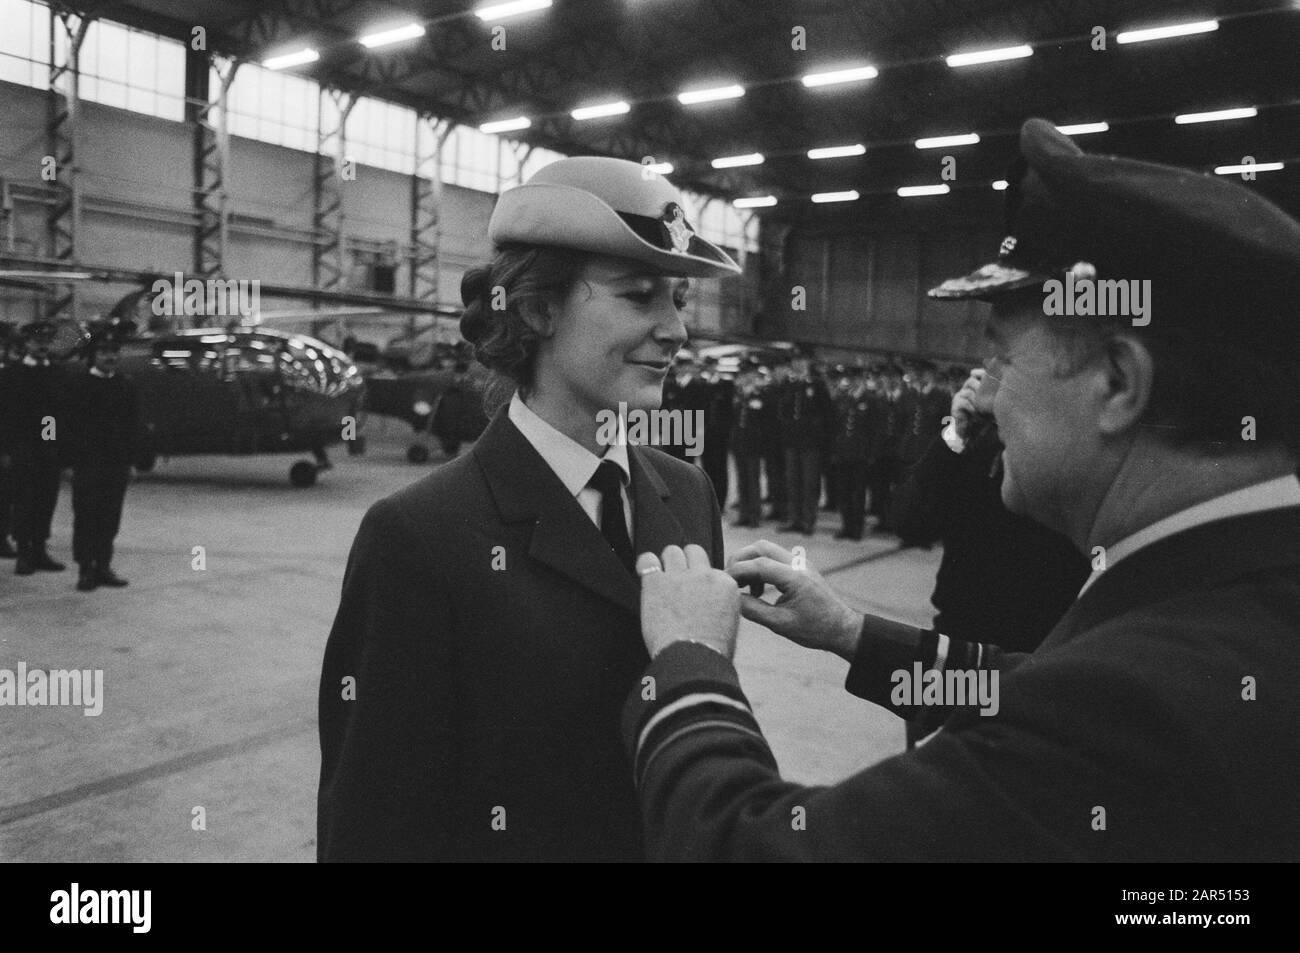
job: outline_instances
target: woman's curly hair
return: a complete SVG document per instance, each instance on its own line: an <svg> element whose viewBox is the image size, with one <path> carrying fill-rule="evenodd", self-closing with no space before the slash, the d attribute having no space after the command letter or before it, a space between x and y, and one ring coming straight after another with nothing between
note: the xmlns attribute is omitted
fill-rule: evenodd
<svg viewBox="0 0 1300 953"><path fill-rule="evenodd" d="M491 263L466 270L461 282L461 295L464 311L460 320L460 333L473 347L475 359L492 372L484 397L484 406L489 416L517 390L525 397L534 386L535 362L540 341L550 332L548 301L566 296L573 288L590 256L585 252L558 247L509 243L500 247Z"/></svg>

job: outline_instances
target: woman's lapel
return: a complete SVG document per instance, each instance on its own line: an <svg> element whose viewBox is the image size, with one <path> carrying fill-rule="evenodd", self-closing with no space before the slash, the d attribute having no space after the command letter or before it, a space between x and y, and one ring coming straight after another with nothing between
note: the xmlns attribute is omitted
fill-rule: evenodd
<svg viewBox="0 0 1300 953"><path fill-rule="evenodd" d="M627 572L602 535L566 487L507 416L506 409L502 407L473 449L503 523L532 523L528 552L532 557L573 582L627 609L635 615L639 615L639 587L635 578Z"/></svg>

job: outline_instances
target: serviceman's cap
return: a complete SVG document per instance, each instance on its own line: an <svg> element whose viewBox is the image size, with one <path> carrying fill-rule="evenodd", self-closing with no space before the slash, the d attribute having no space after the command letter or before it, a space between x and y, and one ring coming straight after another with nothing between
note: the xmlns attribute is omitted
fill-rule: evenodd
<svg viewBox="0 0 1300 953"><path fill-rule="evenodd" d="M1257 353L1300 348L1300 322L1295 307L1300 298L1300 223L1250 188L1221 176L1120 157L1086 154L1045 119L1030 119L1020 129L1020 157L1008 177L1006 227L996 261L930 290L933 298L995 300L1008 293L1074 274L1076 278L1151 280L1152 330L1172 331L1202 339L1228 339Z"/></svg>

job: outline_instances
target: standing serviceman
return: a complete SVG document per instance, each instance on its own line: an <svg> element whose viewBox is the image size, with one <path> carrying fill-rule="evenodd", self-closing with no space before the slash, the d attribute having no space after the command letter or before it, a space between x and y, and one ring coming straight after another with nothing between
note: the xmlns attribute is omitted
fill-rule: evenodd
<svg viewBox="0 0 1300 953"><path fill-rule="evenodd" d="M3 424L0 422L0 558L11 559L16 558L17 552L9 538L12 530L13 490L11 469L7 462L7 454L3 440ZM0 322L0 376L4 375L4 369L21 362L22 356L21 346L12 325L6 322ZM9 413L8 407L0 406L0 416Z"/></svg>
<svg viewBox="0 0 1300 953"><path fill-rule="evenodd" d="M833 440L833 465L835 469L839 509L842 516L842 527L835 537L839 539L862 540L864 530L871 414L867 384L859 368L849 368L846 372L847 385L838 389L834 399L835 410Z"/></svg>
<svg viewBox="0 0 1300 953"><path fill-rule="evenodd" d="M729 491L728 451L733 423L733 399L736 391L733 382L721 376L718 370L716 357L707 357L702 378L706 386L703 393L705 399L704 412L704 439L701 463L713 486L720 509L725 512Z"/></svg>
<svg viewBox="0 0 1300 953"><path fill-rule="evenodd" d="M893 489L900 478L899 447L903 426L902 385L902 370L896 365L890 364L881 370L879 389L870 403L868 466L870 494L870 514L877 518L876 530L893 533L892 512Z"/></svg>
<svg viewBox="0 0 1300 953"><path fill-rule="evenodd" d="M743 367L737 380L733 402L734 425L730 434L730 444L736 462L739 504L739 514L733 526L757 528L762 521L762 500L761 469L764 445L764 414L765 402L760 380L755 366L750 364Z"/></svg>
<svg viewBox="0 0 1300 953"><path fill-rule="evenodd" d="M67 377L51 356L56 329L55 323L39 319L21 327L27 352L19 363L5 368L0 378L0 449L0 469L7 463L13 486L13 532L17 548L15 574L27 576L39 571L63 571L66 567L49 556L46 548L59 491L61 468L59 436L67 422L61 418Z"/></svg>
<svg viewBox="0 0 1300 953"><path fill-rule="evenodd" d="M764 367L760 367L759 395L762 405L759 409L763 440L763 468L766 479L766 493L770 508L766 517L781 524L789 519L789 514L785 475L785 466L779 415L779 406L788 375L788 365L776 364L768 374Z"/></svg>
<svg viewBox="0 0 1300 953"><path fill-rule="evenodd" d="M122 337L130 333L131 324L100 327L92 331L89 372L72 379L70 390L70 457L73 467L73 553L80 570L76 589L89 592L100 586L119 588L128 584L112 570L113 542L119 529L125 493L128 485L139 416L137 394L131 381L117 370Z"/></svg>
<svg viewBox="0 0 1300 953"><path fill-rule="evenodd" d="M792 376L782 392L779 408L781 435L785 457L786 487L790 521L782 530L811 535L815 532L821 489L821 457L824 434L831 424L831 407L829 394L823 382L813 375L811 358L805 354L792 361Z"/></svg>

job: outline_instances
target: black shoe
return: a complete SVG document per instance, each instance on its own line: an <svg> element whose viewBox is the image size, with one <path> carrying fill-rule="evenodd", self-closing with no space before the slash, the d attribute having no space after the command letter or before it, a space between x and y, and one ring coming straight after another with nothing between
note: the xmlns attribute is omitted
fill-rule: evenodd
<svg viewBox="0 0 1300 953"><path fill-rule="evenodd" d="M29 557L19 555L17 559L14 571L16 575L25 576L33 575L37 570Z"/></svg>
<svg viewBox="0 0 1300 953"><path fill-rule="evenodd" d="M0 537L0 558L7 559L12 559L17 557L18 553L7 537Z"/></svg>
<svg viewBox="0 0 1300 953"><path fill-rule="evenodd" d="M124 587L128 585L128 581L122 577L118 576L109 568L104 567L97 570L95 577L96 584L116 588Z"/></svg>
<svg viewBox="0 0 1300 953"><path fill-rule="evenodd" d="M34 568L41 571L60 572L66 569L65 564L56 561L50 557L43 547L38 547L34 551L31 563Z"/></svg>
<svg viewBox="0 0 1300 953"><path fill-rule="evenodd" d="M94 570L83 568L79 574L76 586L77 591L87 592L92 591L97 587L97 582Z"/></svg>

